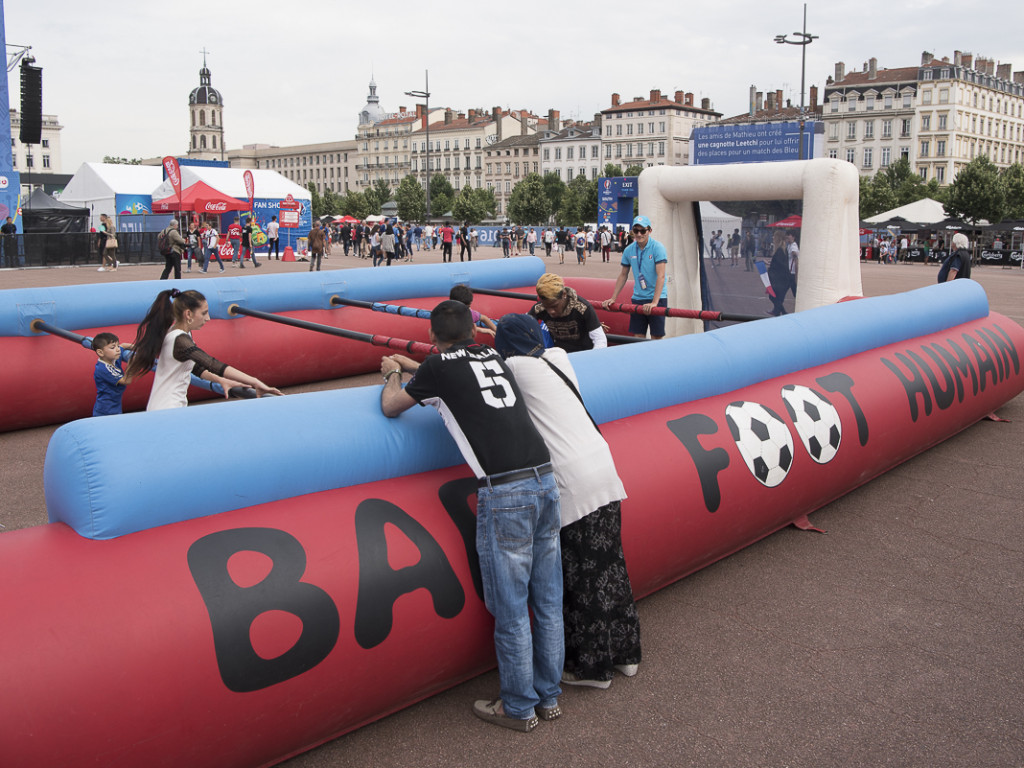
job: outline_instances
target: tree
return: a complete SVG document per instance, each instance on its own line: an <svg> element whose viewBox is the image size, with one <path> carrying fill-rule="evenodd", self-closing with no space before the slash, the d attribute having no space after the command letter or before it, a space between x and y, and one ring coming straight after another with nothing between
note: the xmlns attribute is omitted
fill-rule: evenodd
<svg viewBox="0 0 1024 768"><path fill-rule="evenodd" d="M379 178L373 181L372 188L375 193L376 197L379 201L381 206L391 200L393 196L393 192L391 187L387 180Z"/></svg>
<svg viewBox="0 0 1024 768"><path fill-rule="evenodd" d="M339 215L341 207L341 197L330 188L327 188L322 197L322 201L325 215Z"/></svg>
<svg viewBox="0 0 1024 768"><path fill-rule="evenodd" d="M446 177L440 173L436 173L431 177L430 184L430 212L433 217L442 217L452 210L455 194L454 189Z"/></svg>
<svg viewBox="0 0 1024 768"><path fill-rule="evenodd" d="M455 220L476 224L489 216L488 201L485 195L479 195L485 190L478 190L468 186L464 186L454 200L451 209Z"/></svg>
<svg viewBox="0 0 1024 768"><path fill-rule="evenodd" d="M604 168L602 176L607 177L622 177L623 175L622 166L615 164L607 163Z"/></svg>
<svg viewBox="0 0 1024 768"><path fill-rule="evenodd" d="M360 192L350 192L340 200L339 213L342 215L348 215L358 219L362 220L371 214L371 208L364 194Z"/></svg>
<svg viewBox="0 0 1024 768"><path fill-rule="evenodd" d="M398 216L405 221L422 221L425 217L425 191L414 175L409 174L402 179L395 193L395 199L398 205Z"/></svg>
<svg viewBox="0 0 1024 768"><path fill-rule="evenodd" d="M622 174L626 177L635 177L640 175L643 170L643 165L629 165Z"/></svg>
<svg viewBox="0 0 1024 768"><path fill-rule="evenodd" d="M945 205L946 211L949 215L971 223L984 219L996 224L1003 219L1006 206L1004 187L1004 181L995 165L984 155L979 155L960 170L949 190L949 198Z"/></svg>
<svg viewBox="0 0 1024 768"><path fill-rule="evenodd" d="M564 195L566 188L565 184L558 175L552 172L546 172L543 176L542 180L545 194L552 212L557 212L561 207L562 196Z"/></svg>
<svg viewBox="0 0 1024 768"><path fill-rule="evenodd" d="M313 218L320 218L326 214L322 197L319 193L314 182L310 181L306 186L307 190L311 193L311 209Z"/></svg>
<svg viewBox="0 0 1024 768"><path fill-rule="evenodd" d="M473 191L474 195L478 200L485 214L484 218L493 218L497 211L497 202L493 188L480 188Z"/></svg>
<svg viewBox="0 0 1024 768"><path fill-rule="evenodd" d="M1016 163L1002 170L1002 179L1005 192L1005 199L1006 203L1005 212L1006 218L1017 219L1024 219L1024 165Z"/></svg>
<svg viewBox="0 0 1024 768"><path fill-rule="evenodd" d="M596 192L596 183L592 186L585 176L581 174L572 179L567 186L556 215L556 222L562 226L581 226L597 214ZM589 208L592 201L594 208Z"/></svg>
<svg viewBox="0 0 1024 768"><path fill-rule="evenodd" d="M382 206L385 201L380 200L376 188L370 187L362 193L369 212L367 215L379 215L381 211Z"/></svg>
<svg viewBox="0 0 1024 768"><path fill-rule="evenodd" d="M516 223L528 225L537 225L546 223L550 217L551 209L550 203L545 193L543 180L539 174L530 173L513 188L509 201L507 210L509 218Z"/></svg>
<svg viewBox="0 0 1024 768"><path fill-rule="evenodd" d="M859 214L862 220L897 207L895 192L892 188L881 170L872 177L860 176Z"/></svg>

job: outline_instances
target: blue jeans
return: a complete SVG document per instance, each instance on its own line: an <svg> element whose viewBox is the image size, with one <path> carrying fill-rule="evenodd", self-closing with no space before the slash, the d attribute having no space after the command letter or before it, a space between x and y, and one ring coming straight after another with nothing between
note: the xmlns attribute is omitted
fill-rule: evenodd
<svg viewBox="0 0 1024 768"><path fill-rule="evenodd" d="M533 717L535 706L554 707L561 690L559 685L564 662L564 635L562 613L562 580L559 535L560 527L559 496L553 473L510 483L478 488L477 543L486 606L495 619L494 636L500 682L500 695L506 715L519 719ZM530 608L535 616L531 634Z"/></svg>

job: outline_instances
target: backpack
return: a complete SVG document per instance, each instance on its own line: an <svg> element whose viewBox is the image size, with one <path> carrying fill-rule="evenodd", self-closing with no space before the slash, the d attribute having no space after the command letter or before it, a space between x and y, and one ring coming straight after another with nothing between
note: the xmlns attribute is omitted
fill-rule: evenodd
<svg viewBox="0 0 1024 768"><path fill-rule="evenodd" d="M166 256L171 255L172 251L169 236L169 228L166 228L159 233L157 241L157 248L161 255Z"/></svg>

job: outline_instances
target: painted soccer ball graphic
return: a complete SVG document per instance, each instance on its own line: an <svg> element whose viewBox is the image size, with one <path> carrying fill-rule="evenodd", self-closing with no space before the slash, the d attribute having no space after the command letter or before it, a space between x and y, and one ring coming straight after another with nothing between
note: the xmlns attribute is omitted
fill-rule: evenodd
<svg viewBox="0 0 1024 768"><path fill-rule="evenodd" d="M758 481L768 487L775 487L784 480L793 462L793 440L789 429L779 416L761 404L747 401L730 403L726 408L726 416L732 436L748 468Z"/></svg>
<svg viewBox="0 0 1024 768"><path fill-rule="evenodd" d="M781 393L787 409L805 449L814 461L820 464L827 463L835 457L841 442L842 431L839 414L831 402L822 395L807 387L800 385L788 385L783 387Z"/></svg>

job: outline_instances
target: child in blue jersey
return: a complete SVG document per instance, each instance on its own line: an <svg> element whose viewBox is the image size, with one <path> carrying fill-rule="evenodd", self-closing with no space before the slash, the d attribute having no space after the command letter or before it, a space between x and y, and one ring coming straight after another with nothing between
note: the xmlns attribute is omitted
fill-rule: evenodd
<svg viewBox="0 0 1024 768"><path fill-rule="evenodd" d="M97 416L117 414L122 413L122 398L126 384L121 363L129 359L130 353L122 348L116 335L108 332L103 332L93 337L91 345L98 357L94 372L94 378L97 390L97 396L92 415Z"/></svg>

